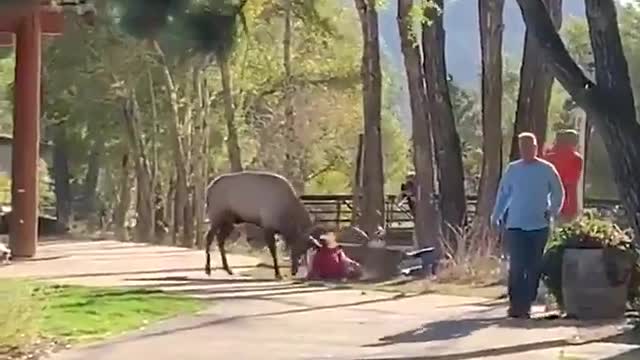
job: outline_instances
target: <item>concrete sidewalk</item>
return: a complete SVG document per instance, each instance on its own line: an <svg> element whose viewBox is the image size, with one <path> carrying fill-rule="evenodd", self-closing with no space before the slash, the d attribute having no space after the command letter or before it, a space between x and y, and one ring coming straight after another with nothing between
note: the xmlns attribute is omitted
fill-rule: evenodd
<svg viewBox="0 0 640 360"><path fill-rule="evenodd" d="M123 360L150 357L155 360L242 359L461 359L540 359L559 360L564 352L565 359L638 359L640 350L633 340L612 336L620 332L619 324L601 325L578 324L564 321L505 320L505 305L497 305L485 299L436 295L402 296L391 293L333 289L291 282L231 277L218 270L208 279L202 272L203 257L201 251L108 242L68 242L43 244L40 248L41 259L0 268L0 277L29 276L60 282L95 285L140 286L161 288L214 300L211 307L201 314L174 319L102 344L66 351L53 356L52 360ZM229 256L230 264L239 268L256 265L257 260L243 256ZM571 344L590 341L594 342L575 346Z"/></svg>

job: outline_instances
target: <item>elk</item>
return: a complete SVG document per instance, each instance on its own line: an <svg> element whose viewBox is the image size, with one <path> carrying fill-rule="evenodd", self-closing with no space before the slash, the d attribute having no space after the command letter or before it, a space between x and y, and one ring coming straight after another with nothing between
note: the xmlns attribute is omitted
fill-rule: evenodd
<svg viewBox="0 0 640 360"><path fill-rule="evenodd" d="M276 278L281 279L276 250L276 233L282 237L290 251L291 263L291 275L296 275L301 257L307 250L311 244L309 240L313 224L311 216L287 179L275 173L256 171L243 171L221 175L215 178L208 186L206 192L206 213L211 226L206 235L206 260L205 271L207 275L211 275L210 247L215 236L220 254L223 268L229 275L233 274L227 261L224 245L226 239L233 230L235 224L244 223L251 223L263 229L264 237L272 258Z"/></svg>

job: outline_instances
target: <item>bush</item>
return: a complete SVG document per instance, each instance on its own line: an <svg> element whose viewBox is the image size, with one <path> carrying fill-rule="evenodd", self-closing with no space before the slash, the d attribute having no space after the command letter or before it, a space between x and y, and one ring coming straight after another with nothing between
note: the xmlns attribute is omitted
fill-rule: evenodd
<svg viewBox="0 0 640 360"><path fill-rule="evenodd" d="M2 280L0 283L0 325L0 354L9 352L13 350L22 348L29 345L38 338L40 329L40 321L43 309L42 300L33 294L37 289L33 285L23 281L17 280Z"/></svg>
<svg viewBox="0 0 640 360"><path fill-rule="evenodd" d="M545 252L544 258L542 279L549 290L556 300L560 308L564 307L562 292L562 262L565 249L604 249L604 261L608 280L612 286L618 286L629 279L628 301L633 304L638 302L640 286L640 264L638 264L638 254L637 249L628 231L623 231L617 225L605 220L597 219L592 215L588 214L573 222L558 228L554 232ZM620 264L632 264L631 269L625 268Z"/></svg>

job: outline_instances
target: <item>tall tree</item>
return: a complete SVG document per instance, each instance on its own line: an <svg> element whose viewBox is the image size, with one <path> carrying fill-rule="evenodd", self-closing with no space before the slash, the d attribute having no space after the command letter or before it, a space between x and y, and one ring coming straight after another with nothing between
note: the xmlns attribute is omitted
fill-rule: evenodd
<svg viewBox="0 0 640 360"><path fill-rule="evenodd" d="M241 152L235 116L235 107L234 103L231 77L231 72L228 58L226 54L220 54L217 59L218 66L220 71L222 88L222 95L224 102L224 115L227 131L227 138L226 142L228 155L230 164L230 170L233 172L238 172L243 170Z"/></svg>
<svg viewBox="0 0 640 360"><path fill-rule="evenodd" d="M142 241L149 241L153 239L154 231L154 206L152 188L151 167L148 160L145 149L144 141L141 136L142 132L140 128L140 114L137 97L135 91L129 88L127 96L123 100L123 119L125 123L125 131L127 138L134 160L134 165L137 182L136 186L137 190L137 196L136 209L137 213L136 232L136 238Z"/></svg>
<svg viewBox="0 0 640 360"><path fill-rule="evenodd" d="M482 69L482 84L481 88L482 104L482 127L483 139L482 144L483 156L479 191L479 197L472 232L475 241L479 241L483 244L491 238L489 220L494 204L502 167L502 79L503 65L502 56L504 0L479 0L479 8ZM490 245L487 250L492 250Z"/></svg>
<svg viewBox="0 0 640 360"><path fill-rule="evenodd" d="M293 82L291 49L292 45L292 0L284 0L283 6L284 10L283 58L283 64L285 81L284 98L284 119L286 146L285 162L284 166L286 174L296 190L300 193L304 191L303 169L300 168L300 162L299 147L297 144L295 111L294 104L294 99L295 91Z"/></svg>
<svg viewBox="0 0 640 360"><path fill-rule="evenodd" d="M176 175L174 199L173 203L174 207L172 230L172 240L175 245L178 241L178 234L184 229L186 222L185 213L188 203L188 177L185 140L180 131L182 121L180 88L177 83L171 67L163 50L157 41L152 42L158 56L159 64L161 67L166 87L166 96L169 100L170 116L167 121L167 127L171 145L171 152ZM191 239L182 237L182 246L191 247ZM188 116L186 111L184 116Z"/></svg>
<svg viewBox="0 0 640 360"><path fill-rule="evenodd" d="M548 113L552 87L554 78L534 36L527 30L525 34L523 58L520 73L520 85L510 155L510 161L519 158L518 139L518 134L525 131L534 132L540 145L539 149L540 155L544 150L548 121ZM551 17L556 31L560 29L562 22L562 0L543 0L546 8Z"/></svg>
<svg viewBox="0 0 640 360"><path fill-rule="evenodd" d="M71 219L72 201L72 196L70 184L71 176L69 166L69 153L66 130L62 124L57 124L53 126L53 172L56 200L56 209L58 224L65 227L69 225Z"/></svg>
<svg viewBox="0 0 640 360"><path fill-rule="evenodd" d="M572 97L574 101L590 115L596 129L601 135L608 152L618 190L627 213L627 220L634 230L636 242L640 237L640 184L637 180L640 176L640 125L637 121L628 67L621 42L617 19L616 5L613 0L586 0L588 21L593 52L596 65L596 83L592 82L570 56L555 28L541 0L517 0L527 27L540 44L545 57L557 79Z"/></svg>
<svg viewBox="0 0 640 360"><path fill-rule="evenodd" d="M416 208L415 227L416 237L420 246L439 246L441 236L440 215L435 200L434 168L432 140L431 118L426 110L426 95L425 82L421 58L421 48L412 25L413 19L411 15L414 5L413 0L398 0L398 12L397 19L405 68L409 90L412 119L413 147L413 159L416 172Z"/></svg>
<svg viewBox="0 0 640 360"><path fill-rule="evenodd" d="M426 80L427 108L430 117L433 121L433 137L436 150L436 158L438 170L439 200L445 234L448 240L453 243L456 232L464 226L466 211L466 202L464 180L464 172L460 139L456 127L449 91L449 83L445 57L445 33L443 23L444 11L443 0L433 0L434 6L427 6L424 11L426 17L429 21L423 26L422 35L424 76Z"/></svg>
<svg viewBox="0 0 640 360"><path fill-rule="evenodd" d="M354 0L360 18L363 44L361 75L362 79L362 93L364 124L363 176L366 180L363 185L362 226L369 236L374 236L379 227L384 227L384 186L381 123L382 79L380 60L380 54L378 16L376 8L376 0Z"/></svg>

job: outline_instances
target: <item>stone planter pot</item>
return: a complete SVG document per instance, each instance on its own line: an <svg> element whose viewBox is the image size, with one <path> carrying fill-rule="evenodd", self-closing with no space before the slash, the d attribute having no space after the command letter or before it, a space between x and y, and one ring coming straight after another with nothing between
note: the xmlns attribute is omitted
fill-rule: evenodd
<svg viewBox="0 0 640 360"><path fill-rule="evenodd" d="M563 257L562 272L562 290L564 302L564 309L567 315L580 319L610 319L623 317L626 310L629 277L627 276L616 284L612 285L607 274L607 267L605 262L603 249L566 249ZM620 267L620 271L624 272L624 264L615 264Z"/></svg>

